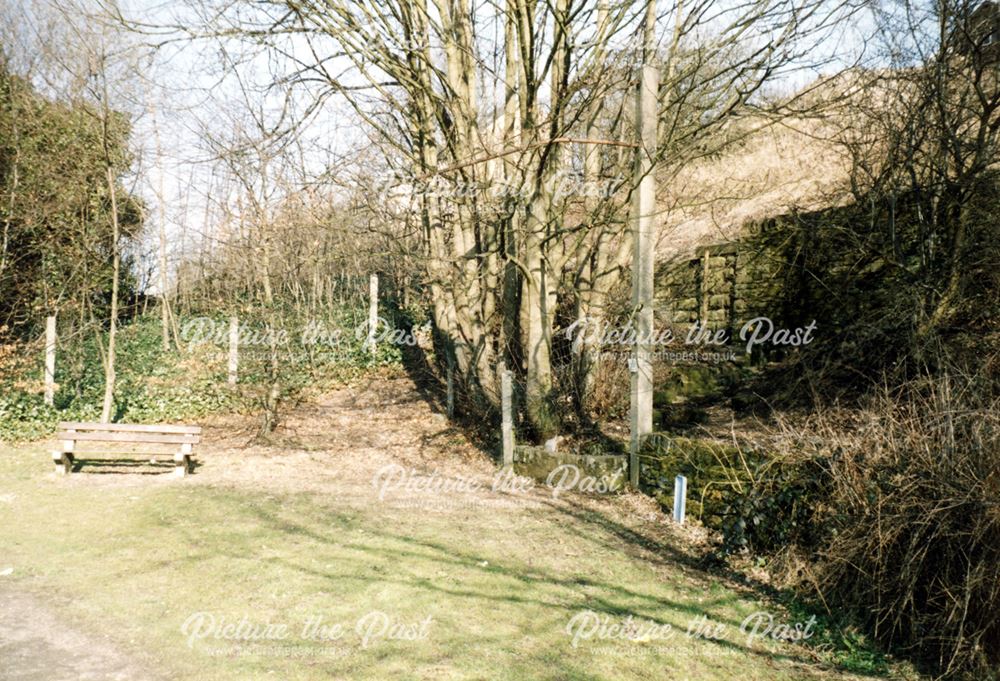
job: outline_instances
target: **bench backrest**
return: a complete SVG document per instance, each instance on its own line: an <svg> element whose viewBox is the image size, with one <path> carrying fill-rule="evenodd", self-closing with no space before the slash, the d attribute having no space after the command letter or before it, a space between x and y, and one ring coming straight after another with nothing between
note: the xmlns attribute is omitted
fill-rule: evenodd
<svg viewBox="0 0 1000 681"><path fill-rule="evenodd" d="M99 423L61 422L56 438L63 440L113 442L180 444L195 444L200 442L201 426L172 425L103 424Z"/></svg>

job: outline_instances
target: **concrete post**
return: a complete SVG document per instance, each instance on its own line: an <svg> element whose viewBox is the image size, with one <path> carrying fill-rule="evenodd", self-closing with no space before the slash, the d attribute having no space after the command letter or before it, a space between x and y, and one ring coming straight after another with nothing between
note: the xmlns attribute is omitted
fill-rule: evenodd
<svg viewBox="0 0 1000 681"><path fill-rule="evenodd" d="M640 84L637 96L637 119L639 123L638 133L640 146L635 169L637 188L633 195L632 224L634 243L633 284L633 307L636 311L636 331L639 339L634 347L631 377L631 429L629 471L630 485L638 488L639 474L638 452L642 436L652 432L652 348L650 343L653 332L653 281L654 249L656 240L654 219L656 191L654 173L657 137L657 96L659 84L659 73L655 67L647 63L642 68Z"/></svg>

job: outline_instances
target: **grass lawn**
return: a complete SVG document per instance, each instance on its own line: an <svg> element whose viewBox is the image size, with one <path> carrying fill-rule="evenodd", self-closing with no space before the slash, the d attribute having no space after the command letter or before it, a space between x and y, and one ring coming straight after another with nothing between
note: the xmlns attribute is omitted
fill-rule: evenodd
<svg viewBox="0 0 1000 681"><path fill-rule="evenodd" d="M419 402L375 412L352 401L339 404L340 427L303 415L296 445L231 452L209 435L201 469L184 481L157 475L76 473L64 480L53 476L44 445L0 449L0 568L13 567L0 586L41 595L56 606L71 625L107 637L157 677L188 679L623 679L775 679L845 678L823 655L801 645L764 639L749 641L739 626L752 613L767 609L780 621L792 621L777 607L699 570L660 534L642 530L664 526L661 520L638 521L628 514L628 499L508 498L490 491L442 501L427 494L380 499L371 484L371 469L403 455L435 438L435 446L450 450L455 432L443 433ZM687 636L688 625L702 614L721 629L719 638ZM345 441L317 453L308 441L314 432ZM306 485L281 476L281 469L294 459ZM352 433L347 425L368 412L367 427ZM254 467L254 482L233 472ZM630 616L639 629L620 633ZM485 466L475 462L468 470L485 474ZM384 430L373 439L372 419Z"/></svg>

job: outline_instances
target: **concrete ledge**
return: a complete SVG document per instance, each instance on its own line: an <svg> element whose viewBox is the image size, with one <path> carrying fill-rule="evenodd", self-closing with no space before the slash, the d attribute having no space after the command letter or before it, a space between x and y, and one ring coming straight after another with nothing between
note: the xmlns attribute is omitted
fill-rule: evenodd
<svg viewBox="0 0 1000 681"><path fill-rule="evenodd" d="M555 475L561 477L565 471L565 480L569 481L578 473L580 480L590 478L604 489L618 490L623 489L628 480L627 471L627 456L618 454L594 455L583 455L566 452L550 453L542 446L517 445L514 452L514 469L517 474L531 477L543 483L556 471ZM579 491L588 491L580 482Z"/></svg>

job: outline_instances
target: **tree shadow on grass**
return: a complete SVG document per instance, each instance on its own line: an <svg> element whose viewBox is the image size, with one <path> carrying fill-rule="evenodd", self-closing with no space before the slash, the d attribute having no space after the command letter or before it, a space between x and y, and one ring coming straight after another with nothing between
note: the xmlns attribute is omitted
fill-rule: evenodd
<svg viewBox="0 0 1000 681"><path fill-rule="evenodd" d="M317 568L315 562L283 557L271 559L284 568L314 579L339 585L355 583L360 591L364 585L392 585L431 595L434 602L447 603L456 599L501 617L498 607L535 608L550 615L539 620L536 633L550 635L563 631L572 616L585 610L618 619L630 616L660 626L669 625L682 637L691 619L704 615L712 621L738 630L742 622L715 611L732 607L740 598L731 592L689 603L596 577L574 575L548 567L497 558L495 552L479 553L463 546L381 529L356 520L346 523L351 530L364 530L363 540L344 540L343 527L320 532L309 524L279 516L255 504L244 509L271 532L305 538L336 551L335 567ZM797 650L771 651L720 638L701 640L709 648L765 658L769 661L817 666L816 660ZM622 550L612 539L602 535L619 530L592 515L568 515L572 522L559 527L594 543L599 549ZM430 570L445 567L468 573L439 579L428 577ZM646 548L657 547L679 560L688 560L672 548L646 542ZM498 644L511 642L498 635L492 642ZM474 641L483 643L481 634Z"/></svg>
<svg viewBox="0 0 1000 681"><path fill-rule="evenodd" d="M705 557L681 551L661 537L643 533L591 507L573 505L570 498L561 502L549 500L544 502L552 511L574 522L568 522L564 526L578 536L597 541L608 550L626 550L639 559L661 567L672 568L679 565L699 575L712 577L750 592L753 597L760 600L782 601L785 596L771 585L754 579L719 562L709 560Z"/></svg>

